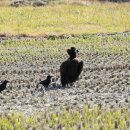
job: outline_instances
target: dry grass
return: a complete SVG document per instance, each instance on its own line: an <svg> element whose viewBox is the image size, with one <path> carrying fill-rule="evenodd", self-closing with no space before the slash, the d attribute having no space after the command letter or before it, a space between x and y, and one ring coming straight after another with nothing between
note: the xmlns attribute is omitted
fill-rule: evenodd
<svg viewBox="0 0 130 130"><path fill-rule="evenodd" d="M0 0L0 7L7 6L11 3L10 2L9 0Z"/></svg>
<svg viewBox="0 0 130 130"><path fill-rule="evenodd" d="M0 16L0 33L15 34L21 34L21 33L33 35L55 34L72 34L93 33L108 33L117 32L130 31L130 7L129 9L130 3L124 4L104 4L102 5L98 3L99 4L93 4L88 6L72 5L59 5L42 7L38 8L28 7L15 8L7 7L1 7Z"/></svg>

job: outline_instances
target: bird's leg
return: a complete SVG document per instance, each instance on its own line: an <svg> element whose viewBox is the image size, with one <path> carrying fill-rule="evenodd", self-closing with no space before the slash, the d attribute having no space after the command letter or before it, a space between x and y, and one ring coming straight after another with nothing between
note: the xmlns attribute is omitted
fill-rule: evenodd
<svg viewBox="0 0 130 130"><path fill-rule="evenodd" d="M69 82L67 85L67 88L70 88L71 86Z"/></svg>
<svg viewBox="0 0 130 130"><path fill-rule="evenodd" d="M46 90L45 87L42 87L42 90L44 96Z"/></svg>
<svg viewBox="0 0 130 130"><path fill-rule="evenodd" d="M73 83L69 83L69 87L72 87L73 85Z"/></svg>
<svg viewBox="0 0 130 130"><path fill-rule="evenodd" d="M47 87L43 87L43 89L41 90L47 91L49 89Z"/></svg>
<svg viewBox="0 0 130 130"><path fill-rule="evenodd" d="M70 84L68 82L67 87L70 88Z"/></svg>
<svg viewBox="0 0 130 130"><path fill-rule="evenodd" d="M76 83L73 82L73 83L68 84L70 85L70 87L74 86L76 89Z"/></svg>
<svg viewBox="0 0 130 130"><path fill-rule="evenodd" d="M63 89L64 88L68 85L64 84L66 85L62 85Z"/></svg>
<svg viewBox="0 0 130 130"><path fill-rule="evenodd" d="M76 83L73 83L74 88L77 88Z"/></svg>

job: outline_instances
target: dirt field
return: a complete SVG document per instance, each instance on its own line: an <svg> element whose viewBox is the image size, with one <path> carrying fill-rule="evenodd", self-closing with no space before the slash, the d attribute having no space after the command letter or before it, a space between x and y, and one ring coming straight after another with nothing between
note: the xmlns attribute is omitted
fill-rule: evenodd
<svg viewBox="0 0 130 130"><path fill-rule="evenodd" d="M0 112L19 111L25 111L30 113L34 110L43 111L50 109L56 111L60 109L65 106L69 106L73 108L81 108L85 105L92 107L100 105L105 109L110 107L111 108L122 108L120 107L130 108L130 33L128 32L126 33L119 33L112 35L101 34L78 37L74 37L66 38L62 39L48 40L44 38L34 38L14 37L10 38L6 37L1 37L0 50L1 48L0 57L0 80L8 79L10 82L7 90L3 91L0 95ZM79 49L79 56L84 62L84 68L82 73L78 81L74 84L67 88L63 88L60 83L60 79L59 70L60 65L64 60L68 58L66 53L66 49L71 48L69 47L74 46ZM41 85L37 90L35 90L37 83L45 78L48 74L52 74L54 76L48 90L44 91L40 89Z"/></svg>

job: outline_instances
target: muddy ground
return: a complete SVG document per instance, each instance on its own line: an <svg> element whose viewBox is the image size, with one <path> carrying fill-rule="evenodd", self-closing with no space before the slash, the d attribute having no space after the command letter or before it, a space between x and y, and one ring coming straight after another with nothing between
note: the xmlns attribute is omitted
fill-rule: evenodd
<svg viewBox="0 0 130 130"><path fill-rule="evenodd" d="M60 65L64 60L68 58L66 53L66 49L74 45L70 44L65 44L61 45L56 45L48 46L49 51L47 50L42 50L40 55L40 57L34 57L31 62L25 61L22 54L20 54L22 60L18 63L13 62L11 63L0 63L0 80L8 79L10 82L7 89L0 94L0 112L19 111L27 111L31 113L33 110L43 111L51 109L52 110L59 110L66 106L74 108L83 108L84 105L88 105L90 107L94 107L99 105L105 109L108 108L122 108L120 107L130 108L130 54L128 49L126 54L121 53L117 54L107 53L107 54L89 51L84 45L75 44L74 46L79 49L80 52L79 56L84 62L84 67L82 72L78 81L72 85L68 87L64 88L61 86L60 79L59 69ZM39 86L37 90L35 90L37 85L39 81L44 80L47 74L51 74L54 76L50 85L46 91L42 86ZM60 51L60 55L50 55L49 52L52 48L56 48ZM13 38L18 41L23 38ZM3 43L5 39L0 38ZM112 43L113 46L119 43ZM129 49L130 43L127 43ZM2 58L2 55L0 55L0 58ZM126 44L125 42L122 44Z"/></svg>

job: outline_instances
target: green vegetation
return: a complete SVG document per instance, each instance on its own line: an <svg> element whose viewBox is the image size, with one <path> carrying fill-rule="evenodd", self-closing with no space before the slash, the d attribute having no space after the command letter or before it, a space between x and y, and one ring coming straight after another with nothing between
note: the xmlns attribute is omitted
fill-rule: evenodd
<svg viewBox="0 0 130 130"><path fill-rule="evenodd" d="M109 54L113 55L118 54L125 55L129 55L130 50L129 46L130 40L130 35L123 36L125 35L121 34L118 34L116 35L97 36L95 35L86 35L73 38L74 37L69 37L67 40L66 38L62 39L56 38L58 39L52 40L56 37L52 37L52 39L44 40L46 39L33 39L15 40L10 39L3 41L2 42L0 45L0 53L1 59L0 57L0 62L7 62L5 63L12 62L16 62L25 61L32 62L33 58L31 57L41 57L44 55L46 56L47 54L51 56L52 57L56 57L60 56L63 52L62 50L60 51L61 48L65 48L62 46L76 46L77 48L82 47L86 49L87 51L87 53L95 53L103 55L109 55ZM50 52L49 54L47 53Z"/></svg>
<svg viewBox="0 0 130 130"><path fill-rule="evenodd" d="M36 113L30 116L26 116L26 117L22 114L17 113L7 114L1 114L0 117L0 129L3 130L12 130L16 129L17 130L29 129L33 130L46 129L50 129L52 128L53 130L57 129L74 130L90 130L88 129L97 130L112 130L116 129L121 130L126 130L130 129L130 112L126 109L121 109L116 111L111 109L112 110L103 110L99 107L98 107L94 109L88 109L88 107L86 107L82 110L68 110L68 109L61 112L51 113L48 112L44 114L42 113Z"/></svg>
<svg viewBox="0 0 130 130"><path fill-rule="evenodd" d="M3 34L12 34L16 35L18 34L39 35L47 35L54 34L58 35L63 34L74 34L95 33L108 33L117 32L130 31L130 7L129 9L130 3L124 4L126 3L120 4L104 4L102 5L98 3L87 6L73 5L60 5L41 7L37 8L29 7L21 7L17 8L5 7L1 7L0 16L0 33Z"/></svg>

